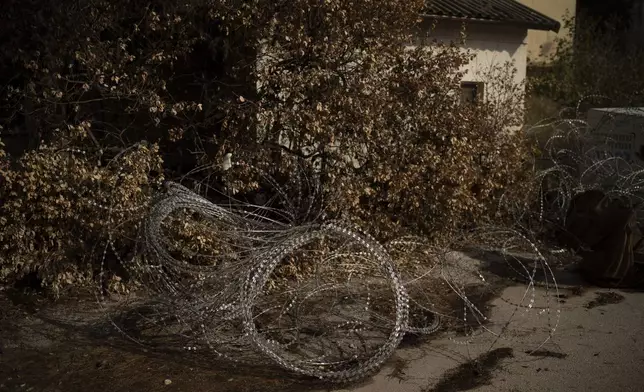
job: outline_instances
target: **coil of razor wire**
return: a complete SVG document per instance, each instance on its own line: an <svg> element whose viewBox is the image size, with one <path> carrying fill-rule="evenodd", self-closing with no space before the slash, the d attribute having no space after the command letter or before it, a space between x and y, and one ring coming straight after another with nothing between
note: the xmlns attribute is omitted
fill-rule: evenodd
<svg viewBox="0 0 644 392"><path fill-rule="evenodd" d="M184 308L182 314L200 315L194 323L203 325L206 318L212 325L214 317L223 320L238 319L241 323L241 337L250 347L289 371L303 375L334 381L350 381L364 377L379 368L394 352L406 331L411 331L408 325L409 301L406 290L386 249L371 237L355 231L337 222L296 226L281 225L258 214L240 209L228 209L211 202L178 184L168 183L168 193L151 207L144 228L147 258L146 273L156 284L155 288L169 297L177 300L176 305ZM356 252L357 257L370 259L379 269L393 297L394 307L392 320L380 322L390 331L377 348L371 347L369 352L338 360L322 357L299 360L289 356L284 347L273 339L266 338L257 326L256 301L262 294L273 273L282 260L311 242L333 236L341 239L341 243L353 243L363 248L363 252ZM189 210L210 221L216 222L220 227L227 226L238 249L242 250L234 262L226 261L213 265L198 266L177 259L167 250L168 240L164 238L163 227L168 217L179 210ZM414 328L415 333L433 332L436 326L428 328ZM210 335L205 338L215 345L219 337ZM362 324L364 330L366 321L351 320L344 323ZM201 291L205 286L210 289Z"/></svg>

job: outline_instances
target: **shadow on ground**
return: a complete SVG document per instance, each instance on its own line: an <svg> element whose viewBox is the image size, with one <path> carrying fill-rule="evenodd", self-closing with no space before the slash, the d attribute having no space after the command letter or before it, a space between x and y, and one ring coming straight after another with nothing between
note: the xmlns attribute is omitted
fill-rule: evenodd
<svg viewBox="0 0 644 392"><path fill-rule="evenodd" d="M482 262L482 272L490 274L517 283L525 284L529 283L529 276L533 274L532 278L535 285L544 286L548 285L552 286L555 281L559 287L576 287L580 289L579 296L592 286L585 282L577 272L574 263L565 266L557 265L548 265L547 267L539 263L533 272L536 258L526 255L518 254L504 255L499 252L472 248L462 250L465 254Z"/></svg>
<svg viewBox="0 0 644 392"><path fill-rule="evenodd" d="M51 302L37 295L30 295L12 291L0 291L0 391L50 391L54 392L117 391L131 392L182 391L196 392L205 391L229 392L260 391L301 392L332 389L330 385L321 384L316 380L296 378L278 368L266 366L253 367L222 362L204 352L193 353L180 349L182 343L174 340L177 334L157 335L157 346L142 346L120 334L106 318L92 295L82 294L67 296L65 301ZM489 305L506 287L517 284L516 270L519 263L530 266L534 261L528 258L514 260L517 264L509 263L497 252L469 251L470 256L482 261L483 273L490 285L465 287L469 300L486 315L490 310ZM510 349L499 349L488 353L446 374L432 392L464 391L489 382L491 372L501 360L513 356ZM444 295L445 309L455 309L454 317L444 319L443 328L465 335L480 326L472 317L466 325L457 313L463 309L462 299L455 295ZM574 272L558 269L553 272L558 284L573 287L564 295L573 296L583 294L587 287ZM408 334L401 347L424 344L440 335L420 336ZM136 336L136 324L146 313L139 310L125 317L123 325L130 325L130 335ZM403 377L404 363L396 365L394 357L390 362L393 366L392 377ZM544 274L536 274L535 281L543 283L549 282Z"/></svg>
<svg viewBox="0 0 644 392"><path fill-rule="evenodd" d="M585 305L585 308L590 309L602 306L609 305L619 304L625 300L624 296L616 292L599 292L595 294L595 299L592 300Z"/></svg>
<svg viewBox="0 0 644 392"><path fill-rule="evenodd" d="M129 392L140 391L152 392L159 391L219 391L224 392L265 391L296 392L327 388L315 380L295 378L280 369L271 367L254 367L219 361L203 352L197 354L159 347L142 346L124 337L104 317L95 300L88 296L81 296L61 303L51 304L38 296L9 292L0 292L0 391L50 391L54 392L119 391ZM176 347L170 341L167 347Z"/></svg>
<svg viewBox="0 0 644 392"><path fill-rule="evenodd" d="M502 360L514 357L512 348L499 348L488 352L447 372L433 388L429 389L424 389L423 392L447 392L468 391L483 385L490 384L493 378L493 373L500 365Z"/></svg>

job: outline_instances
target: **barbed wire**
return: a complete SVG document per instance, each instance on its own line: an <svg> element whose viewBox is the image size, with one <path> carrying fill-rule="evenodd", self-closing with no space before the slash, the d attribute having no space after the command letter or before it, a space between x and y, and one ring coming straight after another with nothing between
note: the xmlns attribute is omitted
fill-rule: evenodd
<svg viewBox="0 0 644 392"><path fill-rule="evenodd" d="M110 249L140 284L139 292L112 302L100 288L99 302L114 323L127 337L141 344L176 345L187 351L208 351L227 361L279 366L293 373L338 382L354 381L374 373L392 355L406 334L434 334L442 328L461 331L448 338L457 344L473 344L482 333L493 338L491 342L519 339L510 333L517 319L524 320L528 312L546 323L543 337L533 333L537 349L552 338L560 319L557 282L553 265L573 258L568 250L538 238L545 226L564 227L572 198L589 189L601 189L612 197L626 198L641 213L642 168L636 163L606 155L606 145L613 142L610 136L595 136L582 118L559 118L538 125L529 132L547 129L552 133L540 150L548 166L535 169L537 210L516 209L516 223L505 227L482 227L455 241L455 247L435 248L423 237L404 237L382 244L349 222L326 220L320 183L304 169L295 170L291 192L284 189L269 175L252 167L275 191L270 195L280 200L255 204L238 200L230 193L219 195L226 201L216 202L178 183L169 182L151 200L127 209L145 213L137 251L125 260L115 245L117 232L110 232L103 253L104 261ZM455 249L466 244L498 254L510 273L526 285L522 294L499 298L509 307L502 317L490 317L482 302L472 298L473 291L496 288L485 276L486 263ZM196 230L186 241L209 244L197 251L188 251L175 234L186 227ZM114 205L100 205L106 214L127 212ZM245 163L232 161L230 171Z"/></svg>
<svg viewBox="0 0 644 392"><path fill-rule="evenodd" d="M358 227L347 222L327 221L322 213L311 214L312 208L301 206L316 197L294 197L292 202L281 202L282 210L278 213L269 205L254 205L229 198L227 202L215 203L179 184L170 182L149 207L143 228L141 255L123 263L145 283L147 304L153 303L154 312L147 311L144 322L179 337L185 349L191 351L207 348L221 358L234 362L276 364L294 373L330 381L347 382L363 378L376 371L394 352L406 334L427 335L439 331L445 320L447 326L462 323L468 329L464 339L452 339L457 344L471 344L475 331L485 324L485 331L501 340L514 315L496 330L479 306L469 299L467 292L474 285L485 285L485 279L475 266L450 259L450 251L430 247L423 237L403 237L382 245ZM217 254L207 255L201 254L189 261L180 259L177 245L168 231L176 224L194 224L207 226L211 238L217 238ZM454 303L440 303L449 291L463 304L461 316L454 312ZM531 284L531 303L515 305L529 310L535 304L536 290ZM292 197L281 188L275 194L282 198ZM532 280L536 266L526 275ZM296 272L284 269L298 266ZM307 187L315 182L308 178ZM320 190L313 186L312 195ZM143 343L142 337L137 335L136 340ZM276 181L266 181L277 187Z"/></svg>
<svg viewBox="0 0 644 392"><path fill-rule="evenodd" d="M619 112L608 111L595 123L589 124L580 109L584 101L603 97L590 96L579 102L575 111L575 118L556 119L530 128L527 133L533 135L550 131L550 136L541 148L542 152L541 162L546 162L549 167L537 168L534 179L541 195L539 217L540 222L548 221L561 226L565 225L567 213L574 197L589 190L600 190L610 198L624 200L641 215L642 190L644 171L641 158L634 154L629 159L619 156L619 150L630 152L635 145L629 145L622 140L625 136L632 137L631 143L636 143L635 135L642 132L634 128L627 130L618 128L614 117L634 115L641 117L643 112L637 108L624 109Z"/></svg>

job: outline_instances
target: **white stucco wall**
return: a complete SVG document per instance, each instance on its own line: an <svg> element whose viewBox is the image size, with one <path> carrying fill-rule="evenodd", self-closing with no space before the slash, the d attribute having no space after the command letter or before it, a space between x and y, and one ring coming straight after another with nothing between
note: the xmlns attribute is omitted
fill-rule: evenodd
<svg viewBox="0 0 644 392"><path fill-rule="evenodd" d="M490 82L484 79L486 71L496 64L501 65L508 62L513 62L517 72L514 78L514 82L523 88L526 79L527 57L527 29L488 23L466 22L465 27L466 40L462 48L466 51L470 51L474 56L473 60L462 69L465 73L462 81L473 82ZM463 22L450 20L439 20L432 26L431 21L427 21L419 33L419 41L414 44L430 45L433 38L442 43L458 42L463 28ZM486 98L494 91L487 84L485 90Z"/></svg>

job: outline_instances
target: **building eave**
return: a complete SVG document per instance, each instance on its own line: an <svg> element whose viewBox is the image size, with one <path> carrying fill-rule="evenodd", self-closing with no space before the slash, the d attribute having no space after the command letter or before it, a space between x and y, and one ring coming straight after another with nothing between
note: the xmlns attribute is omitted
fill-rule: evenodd
<svg viewBox="0 0 644 392"><path fill-rule="evenodd" d="M439 15L425 14L421 14L420 17L428 19L441 20L447 20L465 22L472 22L482 24L499 25L519 27L525 28L531 30L559 32L561 27L560 23L555 21L555 23L549 24L532 23L523 21L501 20L495 20L470 17L462 17Z"/></svg>
<svg viewBox="0 0 644 392"><path fill-rule="evenodd" d="M533 30L552 31L558 33L561 27L561 23L554 19L530 7L515 0L425 0L425 4L421 12L422 15L436 19L445 19L469 21L480 23L490 23L519 26Z"/></svg>

